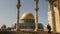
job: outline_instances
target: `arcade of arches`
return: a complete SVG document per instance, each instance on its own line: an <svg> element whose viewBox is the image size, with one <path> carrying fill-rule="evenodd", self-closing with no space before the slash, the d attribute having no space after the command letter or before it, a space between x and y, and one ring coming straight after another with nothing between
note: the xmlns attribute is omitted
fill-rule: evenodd
<svg viewBox="0 0 60 34"><path fill-rule="evenodd" d="M51 26L52 27L52 31L56 32L60 32L60 0L46 0L48 5L48 22ZM34 0L35 5L34 3L35 8L34 6L34 8L36 12L36 28L35 28L37 32L38 28L38 24L37 26L38 22L38 8L39 10L38 5L38 0ZM17 5L18 12L17 13L17 23L16 28L18 32L19 29L19 10L21 5L20 4L20 0L18 0Z"/></svg>
<svg viewBox="0 0 60 34"><path fill-rule="evenodd" d="M51 26L52 27L52 31L56 32L60 32L60 0L47 0L48 8L48 22Z"/></svg>

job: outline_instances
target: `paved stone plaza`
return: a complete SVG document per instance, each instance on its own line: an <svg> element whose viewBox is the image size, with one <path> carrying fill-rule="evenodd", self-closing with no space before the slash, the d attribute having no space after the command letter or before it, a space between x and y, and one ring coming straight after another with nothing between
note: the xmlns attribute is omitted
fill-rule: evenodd
<svg viewBox="0 0 60 34"><path fill-rule="evenodd" d="M21 32L13 31L0 31L0 34L48 34L47 31L41 31L37 32L33 31L19 31ZM51 33L54 34L60 34L58 33Z"/></svg>

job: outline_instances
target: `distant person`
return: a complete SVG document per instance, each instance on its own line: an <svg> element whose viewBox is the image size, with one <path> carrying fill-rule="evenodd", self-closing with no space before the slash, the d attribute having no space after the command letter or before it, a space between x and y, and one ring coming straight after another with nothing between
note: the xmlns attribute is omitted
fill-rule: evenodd
<svg viewBox="0 0 60 34"><path fill-rule="evenodd" d="M49 24L47 25L48 33L51 34L51 26Z"/></svg>

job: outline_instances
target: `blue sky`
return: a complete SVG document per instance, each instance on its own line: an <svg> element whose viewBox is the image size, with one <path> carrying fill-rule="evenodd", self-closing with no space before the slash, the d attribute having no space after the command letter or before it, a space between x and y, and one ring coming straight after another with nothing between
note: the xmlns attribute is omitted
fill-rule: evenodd
<svg viewBox="0 0 60 34"><path fill-rule="evenodd" d="M0 27L4 24L6 24L8 26L12 26L12 24L16 23L16 11L17 13L16 4L16 0L0 0ZM39 6L38 4L39 9L38 14L39 19L38 17L38 22L44 24L45 26L48 22L47 10L48 10L47 4L45 0L39 0ZM34 4L34 0L21 0L21 4L20 13L20 18L24 12L30 12L35 16Z"/></svg>

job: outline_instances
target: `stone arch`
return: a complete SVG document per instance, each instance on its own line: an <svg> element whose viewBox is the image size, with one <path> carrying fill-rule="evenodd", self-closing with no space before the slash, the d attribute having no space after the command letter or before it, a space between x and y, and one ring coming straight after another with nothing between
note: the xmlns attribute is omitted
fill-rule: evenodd
<svg viewBox="0 0 60 34"><path fill-rule="evenodd" d="M59 0L50 0L52 1L48 0L47 0L48 6L48 19L50 26L51 24L52 30L52 31L56 32L60 32L60 10L59 12L60 8L59 10L60 6L59 8L60 4L59 2L60 2Z"/></svg>

